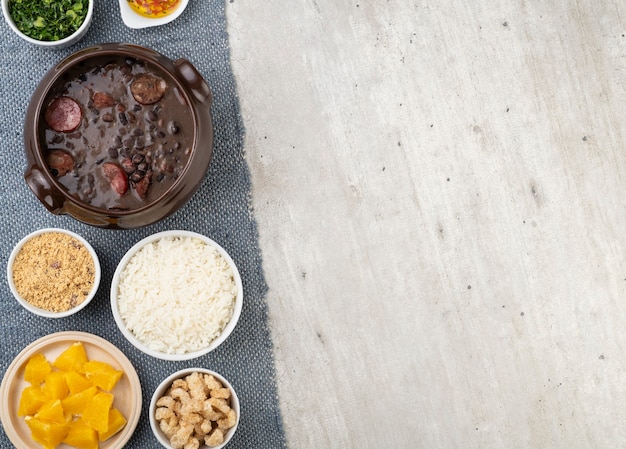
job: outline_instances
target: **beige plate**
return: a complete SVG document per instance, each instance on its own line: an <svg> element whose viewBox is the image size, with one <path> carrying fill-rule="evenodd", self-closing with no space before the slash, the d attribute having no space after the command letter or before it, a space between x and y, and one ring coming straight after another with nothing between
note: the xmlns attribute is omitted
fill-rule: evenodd
<svg viewBox="0 0 626 449"><path fill-rule="evenodd" d="M105 442L100 443L99 449L115 449L122 448L132 435L138 423L142 406L141 387L138 376L133 366L127 358L119 349L109 342L92 334L81 332L68 331L56 333L43 337L27 346L13 361L8 368L0 386L0 419L7 435L15 446L24 449L39 449L43 447L30 438L30 430L25 422L24 417L18 417L17 413L21 392L29 384L23 380L23 368L30 357L35 354L42 353L51 362L72 343L81 341L86 351L89 359L106 362L125 373L112 391L115 397L114 406L120 410L127 419L127 424L122 430ZM57 449L70 449L69 445L61 444Z"/></svg>

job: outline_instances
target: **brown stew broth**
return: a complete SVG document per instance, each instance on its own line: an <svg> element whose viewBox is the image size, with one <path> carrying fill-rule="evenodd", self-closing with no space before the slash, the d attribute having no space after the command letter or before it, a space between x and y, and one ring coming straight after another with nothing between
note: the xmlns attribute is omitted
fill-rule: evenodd
<svg viewBox="0 0 626 449"><path fill-rule="evenodd" d="M51 172L70 194L84 202L98 208L112 210L133 210L147 205L158 199L176 182L188 163L194 136L194 124L190 106L171 79L156 68L134 59L121 56L108 57L83 63L63 75L47 96L40 121L40 137L45 143L44 157ZM82 117L77 128L68 132L55 131L43 118L47 108L59 97L69 97L80 105ZM158 101L151 104L141 104L133 95L131 88L133 81L148 74L164 82L160 86L165 87ZM61 151L67 170L54 166Z"/></svg>

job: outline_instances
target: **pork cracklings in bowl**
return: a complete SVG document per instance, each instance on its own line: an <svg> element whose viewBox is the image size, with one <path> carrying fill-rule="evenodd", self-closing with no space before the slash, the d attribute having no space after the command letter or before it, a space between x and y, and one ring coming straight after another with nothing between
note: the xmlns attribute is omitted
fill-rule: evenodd
<svg viewBox="0 0 626 449"><path fill-rule="evenodd" d="M112 311L116 324L130 343L148 355L165 360L187 360L195 358L214 350L227 339L235 327L241 313L243 301L243 289L240 275L232 259L222 247L208 237L189 231L164 231L152 235L138 242L124 256L116 269L112 280L110 294Z"/></svg>
<svg viewBox="0 0 626 449"><path fill-rule="evenodd" d="M188 447L221 449L232 439L240 419L240 403L237 395L231 384L222 375L204 368L187 368L174 373L167 378L157 387L150 402L149 413L150 424L154 434L161 445L167 449L180 449Z"/></svg>
<svg viewBox="0 0 626 449"><path fill-rule="evenodd" d="M46 74L35 91L28 106L24 128L24 142L28 165L25 172L27 184L47 209L54 214L66 214L90 225L109 228L135 228L151 224L173 213L190 199L206 176L213 152L213 133L211 111L212 96L207 84L194 66L183 57L174 61L155 51L138 45L109 43L97 45L80 50L61 61Z"/></svg>

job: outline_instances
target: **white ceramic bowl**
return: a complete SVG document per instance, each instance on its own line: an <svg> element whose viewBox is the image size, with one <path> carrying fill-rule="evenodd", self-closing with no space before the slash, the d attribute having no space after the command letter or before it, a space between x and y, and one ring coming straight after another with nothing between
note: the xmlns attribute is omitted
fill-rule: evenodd
<svg viewBox="0 0 626 449"><path fill-rule="evenodd" d="M232 259L224 249L214 241L203 235L193 232L181 230L174 230L160 232L146 237L131 247L121 260L116 269L112 279L110 294L112 312L116 323L122 333L128 341L141 351L156 358L173 361L188 360L202 356L212 351L225 341L234 329L240 316L243 304L243 288L241 278L238 270ZM216 250L231 268L236 291L232 316L220 334L210 342L207 346L197 350L187 352L179 351L175 353L171 350L162 351L151 348L148 342L141 341L128 326L120 311L118 302L119 288L121 277L129 262L139 250L164 238L195 238L216 249ZM186 328L185 324L176 324L177 328L166 331L163 326L162 316L167 314L168 310L159 309L160 316L147 317L151 321L147 327L154 330L153 334L158 338L164 335ZM149 290L151 286L141 285L140 287L147 297L157 297L157 292ZM177 279L171 279L171 284L174 288L187 282L187 279L178 279L179 283L175 283ZM168 259L161 264L162 272L169 273L167 267ZM181 318L197 320L203 317L187 315ZM179 300L185 299L184 294ZM171 328L175 325L167 325ZM165 288L169 289L169 285Z"/></svg>
<svg viewBox="0 0 626 449"><path fill-rule="evenodd" d="M176 9L171 13L163 17L157 18L152 18L140 15L129 5L128 0L119 0L120 13L123 21L126 26L133 29L138 29L156 26L164 25L171 22L180 16L184 11L188 4L188 0L180 0L180 3Z"/></svg>
<svg viewBox="0 0 626 449"><path fill-rule="evenodd" d="M97 254L91 245L81 236L69 230L54 228L45 228L32 232L19 241L10 254L7 266L7 279L10 290L16 299L24 308L37 315L49 318L62 318L73 314L83 309L91 302L97 291L100 283L101 275L101 268ZM87 297L78 305L68 310L61 312L55 312L34 306L23 298L16 287L13 277L13 266L16 257L23 247L25 243L34 238L47 233L60 233L68 235L81 243L86 248L94 262L94 280L93 285Z"/></svg>
<svg viewBox="0 0 626 449"><path fill-rule="evenodd" d="M166 449L173 449L169 440L160 428L155 416L157 407L156 402L166 393L168 389L176 379L181 379L194 372L212 375L221 382L223 386L229 389L231 394L230 403L230 408L234 410L236 414L237 420L234 426L229 429L225 434L223 443L209 449L220 449L226 446L235 433L240 419L240 403L237 395L231 384L221 375L213 371L202 368L187 368L174 373L164 380L156 389L152 397L149 408L149 419L152 430L159 443ZM200 449L206 449L209 447L201 443Z"/></svg>
<svg viewBox="0 0 626 449"><path fill-rule="evenodd" d="M80 27L71 35L63 39L55 41L44 41L31 38L20 31L11 17L9 10L9 0L1 0L2 9L5 20L8 25L19 37L28 42L42 47L54 49L60 49L68 47L80 41L86 34L91 24L93 14L94 2L97 0L89 0L87 13L85 19Z"/></svg>

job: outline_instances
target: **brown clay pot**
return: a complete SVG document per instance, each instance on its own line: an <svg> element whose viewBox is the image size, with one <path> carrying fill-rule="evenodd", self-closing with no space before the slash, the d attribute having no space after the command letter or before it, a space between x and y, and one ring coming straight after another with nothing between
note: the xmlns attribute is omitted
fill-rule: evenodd
<svg viewBox="0 0 626 449"><path fill-rule="evenodd" d="M209 87L196 68L185 58L172 60L153 50L133 44L119 43L105 43L80 50L64 59L46 73L33 94L26 115L24 129L24 145L28 164L24 176L29 187L46 208L54 214L66 214L80 221L93 226L116 229L135 228L152 224L170 215L186 203L196 191L206 175L213 153L213 126L211 114L212 95ZM69 193L51 171L46 160L46 144L42 129L48 93L60 83L64 74L94 58L119 55L137 60L157 68L166 78L167 84L174 86L188 108L188 117L182 118L187 122L193 122L193 140L187 144L191 151L188 162L176 181L159 197L131 210L121 210L94 206Z"/></svg>

